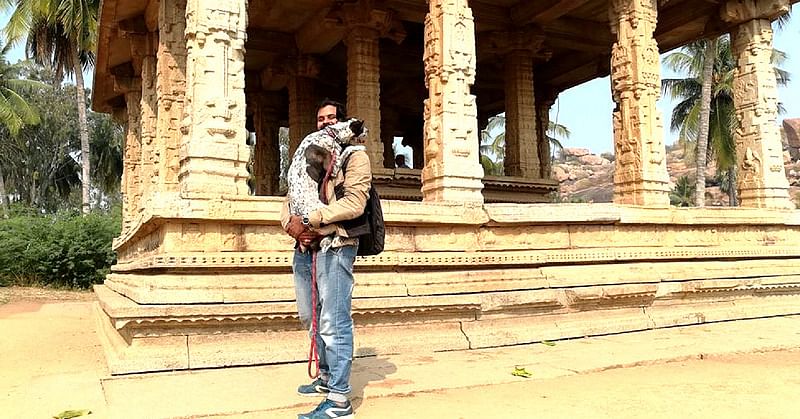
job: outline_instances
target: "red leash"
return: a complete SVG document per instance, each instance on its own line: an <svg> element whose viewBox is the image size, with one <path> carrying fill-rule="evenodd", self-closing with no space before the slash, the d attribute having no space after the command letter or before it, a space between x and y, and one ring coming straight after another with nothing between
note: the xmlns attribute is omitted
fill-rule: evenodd
<svg viewBox="0 0 800 419"><path fill-rule="evenodd" d="M318 293L316 281L317 275L317 269L316 265L317 261L317 250L311 250L312 254L312 306L312 328L311 339L307 371L310 378L315 380L319 375L319 355L317 349L317 343L318 323L316 306L317 306ZM315 373L312 376L312 360L316 365Z"/></svg>
<svg viewBox="0 0 800 419"><path fill-rule="evenodd" d="M308 375L311 379L316 379L319 375L319 355L317 345L318 324L317 311L318 292L317 283L317 251L311 248L312 256L312 273L311 277L312 287L312 316L311 339L307 369ZM332 152L330 161L322 183L322 187L319 194L320 199L324 204L328 204L326 189L332 170L334 161L336 160L336 153ZM312 376L312 361L315 365L315 372Z"/></svg>

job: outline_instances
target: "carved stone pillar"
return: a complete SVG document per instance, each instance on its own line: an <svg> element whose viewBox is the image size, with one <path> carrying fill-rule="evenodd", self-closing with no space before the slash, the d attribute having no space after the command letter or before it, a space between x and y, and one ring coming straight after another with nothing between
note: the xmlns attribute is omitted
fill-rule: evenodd
<svg viewBox="0 0 800 419"><path fill-rule="evenodd" d="M350 115L364 120L369 132L366 143L367 151L370 158L372 169L384 168L384 147L381 137L380 88L380 79L379 40L382 31L388 30L391 22L391 14L385 11L373 9L367 2L362 1L355 4L346 5L343 15L348 32L344 40L347 50L347 108Z"/></svg>
<svg viewBox="0 0 800 419"><path fill-rule="evenodd" d="M540 171L539 176L543 179L549 179L552 177L551 168L551 146L548 135L550 121L549 116L550 109L555 102L557 94L548 88L538 87L536 97L536 128L538 145L537 149L540 165Z"/></svg>
<svg viewBox="0 0 800 419"><path fill-rule="evenodd" d="M613 117L616 164L614 178L614 203L650 206L669 206L667 175L661 117L655 105L660 94L660 75L658 47L653 35L657 19L657 0L612 0L610 14L611 30L618 37L612 49L611 68L612 97L616 104Z"/></svg>
<svg viewBox="0 0 800 419"><path fill-rule="evenodd" d="M261 92L254 95L253 101L254 109L254 121L256 137L254 160L255 195L263 196L268 195L274 195L278 194L280 172L279 125L278 111L281 105L281 101L276 92Z"/></svg>
<svg viewBox="0 0 800 419"><path fill-rule="evenodd" d="M422 187L423 201L444 201L483 202L482 189L483 170L479 162L477 121L475 97L469 93L475 78L475 33L472 12L465 0L429 0L429 11L425 19L425 49L424 53L425 81L430 96L424 102L424 146L425 166L422 173Z"/></svg>
<svg viewBox="0 0 800 419"><path fill-rule="evenodd" d="M536 111L534 91L533 69L534 55L542 45L545 36L540 31L529 29L495 34L495 45L504 53L505 83L505 110L506 114L505 131L505 175L529 178L540 178L540 162L538 150L538 136L536 130Z"/></svg>
<svg viewBox="0 0 800 419"><path fill-rule="evenodd" d="M737 184L741 207L794 208L788 194L789 185L784 171L782 145L777 120L777 90L774 68L771 62L773 32L771 26L771 19L789 10L789 0L756 1L752 0L741 0L727 3L721 10L723 19L741 23L731 33L731 48L737 64L734 74L734 100L737 125L733 135L736 145L738 169Z"/></svg>
<svg viewBox="0 0 800 419"><path fill-rule="evenodd" d="M288 70L290 75L288 83L289 109L289 154L290 158L303 138L310 133L316 131L315 77L319 74L319 66L317 60L311 56L304 55L297 57L296 61L290 64Z"/></svg>
<svg viewBox="0 0 800 419"><path fill-rule="evenodd" d="M141 187L141 201L140 211L148 207L157 188L161 158L161 151L157 141L157 128L158 114L156 84L156 50L158 42L158 34L150 32L145 35L136 37L136 43L132 42L134 50L133 55L141 58L141 90L140 111L141 161L140 173Z"/></svg>
<svg viewBox="0 0 800 419"><path fill-rule="evenodd" d="M394 151L393 147L394 135L398 127L400 127L400 115L396 110L392 109L388 110L383 110L381 114L381 131L384 138L382 146L383 150L382 161L383 159L383 167L394 169L395 165L394 160ZM406 162L410 167L413 163L411 162Z"/></svg>
<svg viewBox="0 0 800 419"><path fill-rule="evenodd" d="M141 153L141 128L140 124L141 112L141 79L114 77L114 90L124 94L126 105L124 118L125 122L125 134L123 145L123 171L121 184L122 200L122 232L128 231L132 226L139 213L141 194L141 186L140 171L142 154Z"/></svg>
<svg viewBox="0 0 800 419"><path fill-rule="evenodd" d="M249 149L246 143L244 77L244 43L246 38L247 16L247 0L226 0L211 2L188 0L186 8L186 30L187 54L185 115L181 129L183 136L180 154L180 181L182 193L206 193L247 195L249 191L247 183L248 174L246 169L249 153Z"/></svg>
<svg viewBox="0 0 800 419"><path fill-rule="evenodd" d="M161 163L159 170L158 187L159 191L177 192L179 190L178 177L180 166L181 121L183 117L186 88L186 59L185 20L186 0L160 1L158 18L159 32L159 44L157 53L156 76L157 74L156 86L158 115L157 128L157 142L160 149Z"/></svg>

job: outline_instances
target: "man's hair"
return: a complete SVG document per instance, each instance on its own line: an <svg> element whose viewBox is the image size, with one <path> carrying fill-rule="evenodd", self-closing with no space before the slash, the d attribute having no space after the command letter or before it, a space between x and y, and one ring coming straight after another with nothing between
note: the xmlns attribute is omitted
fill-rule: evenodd
<svg viewBox="0 0 800 419"><path fill-rule="evenodd" d="M345 121L347 118L347 113L345 105L337 101L328 98L324 98L317 106L316 111L317 112L324 107L329 106L334 106L336 109L336 115L337 119L341 122Z"/></svg>

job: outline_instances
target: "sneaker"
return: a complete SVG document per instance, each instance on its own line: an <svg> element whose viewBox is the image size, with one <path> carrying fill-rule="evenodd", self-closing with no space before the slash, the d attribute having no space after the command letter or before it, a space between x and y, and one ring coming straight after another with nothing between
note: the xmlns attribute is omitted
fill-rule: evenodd
<svg viewBox="0 0 800 419"><path fill-rule="evenodd" d="M354 419L354 414L351 403L347 400L345 406L341 407L331 400L326 399L318 405L314 410L308 413L298 415L298 419L330 419L334 418L339 419Z"/></svg>
<svg viewBox="0 0 800 419"><path fill-rule="evenodd" d="M330 392L326 382L325 382L320 378L316 378L312 383L304 385L298 386L297 393L302 396L313 396L326 395Z"/></svg>

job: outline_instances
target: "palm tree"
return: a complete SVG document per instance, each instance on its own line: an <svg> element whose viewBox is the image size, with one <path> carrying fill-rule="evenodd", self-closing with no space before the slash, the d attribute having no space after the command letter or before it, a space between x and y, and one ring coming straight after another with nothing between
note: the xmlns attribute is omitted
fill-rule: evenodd
<svg viewBox="0 0 800 419"><path fill-rule="evenodd" d="M54 69L59 80L65 75L75 77L76 87L76 103L79 119L79 133L81 145L82 189L82 213L88 213L90 208L89 200L91 164L85 91L83 75L83 71L92 65L94 60L93 52L96 41L99 0L0 0L0 7L3 11L14 10L4 31L10 44L26 38L26 48L28 55L33 57L37 63L50 66Z"/></svg>
<svg viewBox="0 0 800 419"><path fill-rule="evenodd" d="M695 195L695 191L691 181L687 176L681 176L676 181L675 187L670 192L669 196L671 205L682 207L691 207L693 195Z"/></svg>
<svg viewBox="0 0 800 419"><path fill-rule="evenodd" d="M11 137L16 137L23 126L28 125L34 125L39 123L39 116L37 110L31 106L19 93L23 90L36 88L42 84L36 82L18 78L20 65L9 65L5 57L10 48L11 44L7 44L0 48L0 126L4 126ZM4 217L8 217L8 206L4 172L3 167L4 163L0 158L0 208ZM0 144L0 149L5 157L9 157L6 151L6 144Z"/></svg>
<svg viewBox="0 0 800 419"><path fill-rule="evenodd" d="M504 172L505 140L505 114L502 113L489 118L486 128L480 132L480 162L483 167L486 174L502 176ZM549 121L548 129L546 134L551 146L551 150L561 150L563 146L557 137L568 139L571 133L566 126Z"/></svg>
<svg viewBox="0 0 800 419"><path fill-rule="evenodd" d="M664 60L665 65L674 71L685 73L689 77L682 79L663 79L662 84L662 91L679 102L672 111L671 131L679 133L679 139L686 144L694 144L698 163L697 174L703 180L697 179L695 202L703 201L704 193L699 190L701 184L705 186L705 161L708 156L713 155L718 171L727 171L728 181L735 183L736 152L733 134L735 123L735 109L733 101L733 76L736 63L731 51L730 39L727 35L719 38L714 42L700 41L685 46L680 51L669 54ZM701 133L705 119L701 118L703 109L703 81L710 79L707 125L707 150L703 152ZM778 85L785 85L789 81L788 72L776 67L775 72ZM704 65L712 55L714 56L711 77L704 76ZM785 58L785 54L777 50L773 52L773 64L780 65ZM735 188L730 188L729 193L731 206L736 203Z"/></svg>

